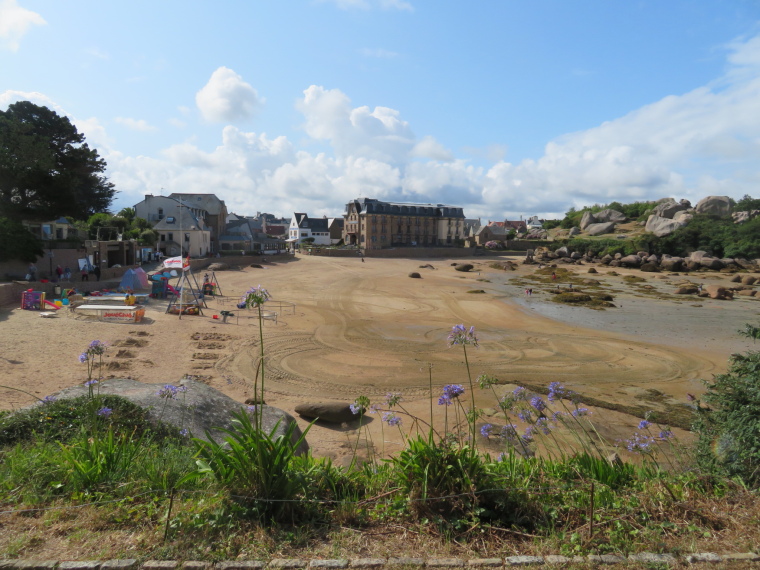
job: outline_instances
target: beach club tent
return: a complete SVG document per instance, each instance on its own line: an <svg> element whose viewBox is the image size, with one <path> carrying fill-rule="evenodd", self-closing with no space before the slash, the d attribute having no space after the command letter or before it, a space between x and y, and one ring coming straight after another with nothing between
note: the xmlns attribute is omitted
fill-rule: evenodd
<svg viewBox="0 0 760 570"><path fill-rule="evenodd" d="M132 291L149 288L147 276L145 272L140 268L135 269L129 269L125 272L119 285L119 290L132 290Z"/></svg>

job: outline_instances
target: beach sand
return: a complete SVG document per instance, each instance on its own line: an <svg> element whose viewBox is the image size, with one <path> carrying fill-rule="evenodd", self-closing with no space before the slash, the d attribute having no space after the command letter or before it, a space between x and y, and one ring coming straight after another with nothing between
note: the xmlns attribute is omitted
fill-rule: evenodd
<svg viewBox="0 0 760 570"><path fill-rule="evenodd" d="M381 405L387 393L400 392L405 410L428 421L430 417L430 384L432 376L434 424L453 421L455 407L438 406L437 399L444 384L469 384L463 348L447 346L447 336L455 323L476 327L480 347L466 347L472 379L485 372L504 383L496 387L499 396L518 385L546 386L555 380L585 396L613 404L650 405L656 410L686 404L687 394L701 394L703 380L725 371L730 354L750 349L753 344L735 334L747 322L757 323L760 300L746 297L721 301L693 297L658 299L656 292L671 293L680 277L616 270L621 275L585 274L589 266L565 266L580 277L592 277L614 294L616 307L601 311L549 302L548 286L535 284L533 296L526 297L522 283L532 281L537 266L521 266L514 272L489 268L494 259L440 260L334 258L301 255L275 258L261 268L245 267L215 273L225 297L211 300L203 316L166 315L166 301L150 300L144 321L136 324L104 323L62 311L54 318L41 318L38 313L13 307L0 307L0 383L40 398L86 380L86 370L77 357L93 339L110 344L104 363L105 378L128 377L148 383L179 383L187 374L242 402L251 397L259 349L259 322L254 311L239 311L233 306L250 286L263 285L274 298L265 308L277 312L277 322L264 320L266 403L293 413L299 403L330 401L352 402L362 395ZM314 454L346 464L359 440L364 450L367 436L377 453L387 455L401 448L401 434L381 422L379 415L366 415L364 429L357 433L357 422L339 426L316 423L306 437ZM613 441L630 436L640 418L609 409L593 408L593 419L603 435ZM33 396L0 386L0 409L16 409L33 403ZM475 388L476 405L492 414L482 421L498 422L494 395ZM702 273L687 277L695 282L728 284L728 275ZM645 291L622 280L628 272L645 278L652 289ZM461 274L451 266L459 260L476 265L473 271ZM223 310L236 312L228 325L212 318ZM414 422L404 416L401 427L408 433ZM414 270L422 279L407 277ZM298 417L302 429L309 422Z"/></svg>

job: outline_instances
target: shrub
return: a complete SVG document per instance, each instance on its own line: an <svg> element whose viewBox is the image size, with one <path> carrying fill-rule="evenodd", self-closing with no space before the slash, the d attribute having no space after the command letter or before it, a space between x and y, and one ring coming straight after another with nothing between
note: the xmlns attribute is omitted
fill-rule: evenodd
<svg viewBox="0 0 760 570"><path fill-rule="evenodd" d="M696 400L697 417L694 427L699 436L698 445L698 459L704 468L741 479L747 485L757 488L760 484L760 351L752 351L742 354L735 354L730 358L728 372L715 376L713 381L707 383L707 391L703 397L706 407Z"/></svg>

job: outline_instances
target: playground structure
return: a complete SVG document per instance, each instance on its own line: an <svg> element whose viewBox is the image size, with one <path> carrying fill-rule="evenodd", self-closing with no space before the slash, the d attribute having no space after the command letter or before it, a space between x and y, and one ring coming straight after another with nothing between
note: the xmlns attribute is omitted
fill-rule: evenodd
<svg viewBox="0 0 760 570"><path fill-rule="evenodd" d="M167 279L165 287L172 296L167 306L166 313L171 314L177 314L181 320L182 315L203 315L202 307L208 308L205 302L203 292L191 270L186 267L181 274L176 288L169 284Z"/></svg>

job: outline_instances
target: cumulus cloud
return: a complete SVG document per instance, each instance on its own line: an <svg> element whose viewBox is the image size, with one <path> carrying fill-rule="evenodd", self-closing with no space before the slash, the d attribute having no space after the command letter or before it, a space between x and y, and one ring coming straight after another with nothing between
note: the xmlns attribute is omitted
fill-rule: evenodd
<svg viewBox="0 0 760 570"><path fill-rule="evenodd" d="M118 207L135 204L146 192L214 192L226 201L231 210L246 215L260 210L288 216L294 211L306 211L313 215L340 215L346 202L359 196L399 201L445 203L464 206L466 215L488 219L516 218L519 214L560 215L569 208L613 201L653 200L668 196L697 200L709 194L758 195L760 152L760 38L750 38L728 46L725 72L709 84L686 93L671 95L604 123L548 142L541 157L512 163L503 158L509 141L470 150L482 159L474 163L445 148L431 134L418 137L399 111L387 107L354 105L344 91L311 85L295 105L303 116L302 129L308 139L321 143L319 152L304 150L284 136L268 136L228 124L221 129L218 145L209 151L190 139L167 148L155 157L125 156L110 147L105 131L96 119L75 122L89 139L102 143L111 178L121 192ZM230 69L219 68L199 95L199 108L220 121L248 116L261 103L255 90ZM6 91L0 94L0 104L27 99L56 108L43 94Z"/></svg>
<svg viewBox="0 0 760 570"><path fill-rule="evenodd" d="M151 125L146 121L142 119L137 119L122 117L116 117L115 122L122 125L131 130L145 132L154 131L158 129Z"/></svg>
<svg viewBox="0 0 760 570"><path fill-rule="evenodd" d="M411 156L447 162L453 160L454 158L453 154L442 146L433 136L426 136L414 146L411 152Z"/></svg>
<svg viewBox="0 0 760 570"><path fill-rule="evenodd" d="M323 87L313 85L304 91L304 97L296 105L305 117L304 129L308 135L315 139L329 141L338 157L363 156L393 163L404 162L415 144L415 138L407 122L400 119L400 112L386 107L376 107L372 110L366 106L353 108L349 98L338 89L327 90Z"/></svg>
<svg viewBox="0 0 760 570"><path fill-rule="evenodd" d="M0 47L14 52L19 49L21 39L29 30L33 25L45 25L46 21L37 13L18 6L17 0L0 0Z"/></svg>
<svg viewBox="0 0 760 570"><path fill-rule="evenodd" d="M225 122L234 123L250 119L264 102L255 89L238 74L227 67L221 67L214 71L206 85L196 94L196 105L205 119L210 122Z"/></svg>

